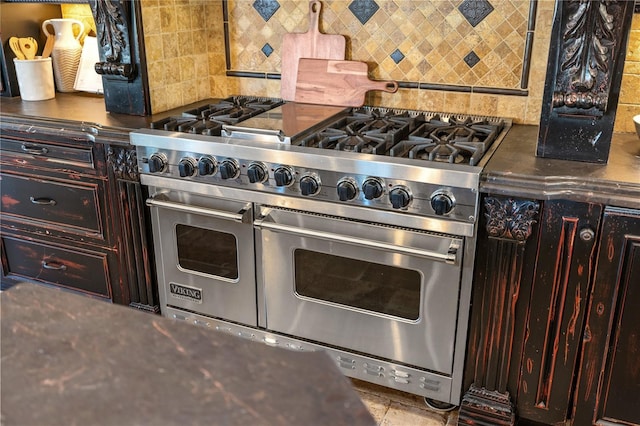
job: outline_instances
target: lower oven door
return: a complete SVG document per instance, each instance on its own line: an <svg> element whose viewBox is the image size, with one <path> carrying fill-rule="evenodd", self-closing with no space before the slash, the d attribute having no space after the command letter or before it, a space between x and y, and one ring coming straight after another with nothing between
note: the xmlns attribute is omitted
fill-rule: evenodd
<svg viewBox="0 0 640 426"><path fill-rule="evenodd" d="M259 295L263 290L264 310L259 316L263 326L270 330L415 366L444 374L452 374L462 265L463 238L396 227L357 222L334 217L260 206L260 215L255 222L257 243Z"/></svg>
<svg viewBox="0 0 640 426"><path fill-rule="evenodd" d="M151 208L161 310L168 306L186 309L198 313L250 325L257 326L254 246L251 203L200 196L184 192L163 191L152 187L153 196L146 201Z"/></svg>

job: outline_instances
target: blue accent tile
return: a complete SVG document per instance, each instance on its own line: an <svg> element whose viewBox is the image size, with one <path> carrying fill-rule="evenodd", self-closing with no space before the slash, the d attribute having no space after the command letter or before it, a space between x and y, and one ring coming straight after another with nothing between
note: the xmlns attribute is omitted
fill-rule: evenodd
<svg viewBox="0 0 640 426"><path fill-rule="evenodd" d="M473 27L477 26L480 22L486 18L494 9L490 2L486 0L464 0L458 8L462 14Z"/></svg>
<svg viewBox="0 0 640 426"><path fill-rule="evenodd" d="M480 59L474 51L470 51L464 58L465 63L471 68L473 68L480 60Z"/></svg>
<svg viewBox="0 0 640 426"><path fill-rule="evenodd" d="M268 57L272 54L274 50L272 46L268 43L266 43L261 49L264 54Z"/></svg>
<svg viewBox="0 0 640 426"><path fill-rule="evenodd" d="M260 15L265 21L265 22L269 20L275 13L279 9L280 5L277 0L254 0L253 6Z"/></svg>
<svg viewBox="0 0 640 426"><path fill-rule="evenodd" d="M397 64L403 60L405 56L404 55L399 49L397 49L390 55L396 64Z"/></svg>
<svg viewBox="0 0 640 426"><path fill-rule="evenodd" d="M373 0L353 0L349 6L350 11L354 14L363 25L376 13L379 8L378 4Z"/></svg>

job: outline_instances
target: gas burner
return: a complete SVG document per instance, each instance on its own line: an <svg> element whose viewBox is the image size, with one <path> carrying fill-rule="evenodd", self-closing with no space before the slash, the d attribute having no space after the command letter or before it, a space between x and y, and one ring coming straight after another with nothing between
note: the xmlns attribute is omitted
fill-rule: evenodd
<svg viewBox="0 0 640 426"><path fill-rule="evenodd" d="M217 136L221 135L222 125L227 124L235 124L271 109L282 104L284 102L278 99L240 96L233 96L220 101L218 103L206 105L182 112L181 117L170 117L151 123L151 128L190 133L202 134L212 136Z"/></svg>
<svg viewBox="0 0 640 426"><path fill-rule="evenodd" d="M392 156L450 163L465 163L475 166L491 144L502 130L504 126L502 120L491 122L485 119L474 120L469 117L462 119L451 116L446 122L437 115L422 124L409 135L408 139L401 142L391 149L390 154Z"/></svg>
<svg viewBox="0 0 640 426"><path fill-rule="evenodd" d="M407 112L397 113L380 109L372 109L360 108L341 118L317 133L303 140L300 145L328 149L384 155L393 144L407 136L414 127L418 117L410 116Z"/></svg>

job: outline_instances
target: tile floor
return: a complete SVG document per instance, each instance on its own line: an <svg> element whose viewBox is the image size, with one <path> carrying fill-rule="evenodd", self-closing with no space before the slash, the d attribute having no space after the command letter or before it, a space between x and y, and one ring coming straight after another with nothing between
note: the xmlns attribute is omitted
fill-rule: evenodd
<svg viewBox="0 0 640 426"><path fill-rule="evenodd" d="M402 392L354 379L351 379L354 387L376 421L379 426L451 426L456 425L458 416L457 409L450 412L441 413L428 409L422 397Z"/></svg>

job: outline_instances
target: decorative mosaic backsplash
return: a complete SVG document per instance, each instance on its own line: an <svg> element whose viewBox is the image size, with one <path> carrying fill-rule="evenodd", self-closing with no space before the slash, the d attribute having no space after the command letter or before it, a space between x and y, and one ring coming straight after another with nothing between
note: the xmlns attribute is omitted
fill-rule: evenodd
<svg viewBox="0 0 640 426"><path fill-rule="evenodd" d="M348 37L347 59L368 62L371 78L396 80L406 87L427 87L442 88L447 85L449 90L469 91L473 88L482 88L484 92L501 92L526 95L527 76L523 77L523 67L530 59L530 52L524 52L529 28L535 28L528 21L529 10L538 3L519 0L410 1L352 0L324 0L320 18L321 31L330 34L342 34ZM304 1L276 0L260 0L256 1L228 0L230 62L227 67L232 71L280 73L280 47L283 34L289 32L305 32L309 30L309 4Z"/></svg>
<svg viewBox="0 0 640 426"><path fill-rule="evenodd" d="M395 94L368 92L366 103L371 105L509 117L517 123L539 124L554 3L550 0L459 0L455 1L369 0L322 0L320 30L324 33L345 35L347 39L347 59L368 62L371 79L391 79L401 82L401 89ZM236 94L279 97L280 49L283 35L288 32L306 32L309 27L308 2L303 0L142 0L143 22L153 112L160 112L211 97L223 97ZM634 131L630 116L640 113L640 15L635 14L622 83L616 131Z"/></svg>

